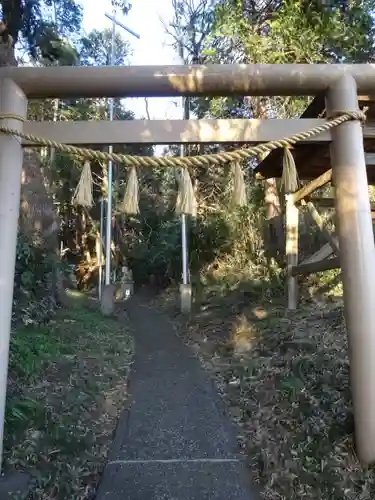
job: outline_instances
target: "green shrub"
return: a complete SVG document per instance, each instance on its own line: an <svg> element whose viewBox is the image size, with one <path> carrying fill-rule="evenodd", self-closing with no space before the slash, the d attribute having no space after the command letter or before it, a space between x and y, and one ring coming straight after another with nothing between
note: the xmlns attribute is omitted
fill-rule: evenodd
<svg viewBox="0 0 375 500"><path fill-rule="evenodd" d="M15 272L13 304L13 322L21 322L26 325L31 324L37 324L45 321L50 318L56 308L56 303L54 289L54 263L50 254L36 238L31 238L20 232L18 236Z"/></svg>

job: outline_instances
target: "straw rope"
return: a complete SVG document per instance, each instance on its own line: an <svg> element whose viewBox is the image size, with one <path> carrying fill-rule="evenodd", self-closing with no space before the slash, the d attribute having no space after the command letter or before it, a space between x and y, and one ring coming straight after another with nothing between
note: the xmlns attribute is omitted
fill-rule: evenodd
<svg viewBox="0 0 375 500"><path fill-rule="evenodd" d="M0 126L0 132L9 135L15 136L31 142L40 146L45 146L53 148L57 150L75 155L86 160L106 161L111 160L115 163L122 164L128 167L140 166L143 167L164 167L168 168L185 167L206 167L212 165L222 165L227 163L245 160L253 156L272 151L276 149L291 146L301 141L307 140L319 134L330 130L348 121L357 120L363 122L366 118L366 108L362 111L344 112L338 116L329 120L324 124L313 128L308 131L295 134L289 137L269 142L248 148L235 150L228 152L222 152L197 156L175 157L144 157L97 151L92 149L82 148L60 143L15 130L5 126ZM0 115L0 120L5 119L10 119L22 121L26 119L17 115L7 114L5 115Z"/></svg>

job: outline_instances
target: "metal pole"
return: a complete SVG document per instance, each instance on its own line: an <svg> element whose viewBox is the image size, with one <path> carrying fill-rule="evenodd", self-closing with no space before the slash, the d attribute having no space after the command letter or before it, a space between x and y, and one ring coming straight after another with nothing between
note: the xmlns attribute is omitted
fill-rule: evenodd
<svg viewBox="0 0 375 500"><path fill-rule="evenodd" d="M140 39L140 35L135 32L116 19L114 15L111 15L107 13L105 13L105 16L118 26L122 28L130 34L134 36L135 38Z"/></svg>
<svg viewBox="0 0 375 500"><path fill-rule="evenodd" d="M103 249L103 228L104 224L103 223L104 211L103 198L101 198L100 203L100 242L98 259L99 269L99 286L98 290L99 296L99 300L101 300L102 292L102 271Z"/></svg>
<svg viewBox="0 0 375 500"><path fill-rule="evenodd" d="M375 248L369 198L362 130L360 122L351 121L332 130L332 142L330 150L333 180L335 188L335 201L343 284L346 326L349 340L350 375L353 403L357 453L361 461L367 464L375 461ZM327 115L332 116L336 113L358 110L357 89L355 80L348 74L341 77L329 88L327 96Z"/></svg>
<svg viewBox="0 0 375 500"><path fill-rule="evenodd" d="M112 192L113 170L113 164L111 160L109 160L108 165L108 182L107 205L106 234L106 249L105 272L105 284L108 285L110 284L111 263L111 244L112 222ZM115 46L116 24L114 20L112 24L111 57L110 58L111 62L111 66L113 66L115 62ZM109 120L113 122L114 108L114 99L110 97L109 102ZM109 147L109 153L113 153L113 147L111 144Z"/></svg>
<svg viewBox="0 0 375 500"><path fill-rule="evenodd" d="M186 313L190 313L191 309L191 303L192 291L189 282L188 253L187 228L187 214L181 214L181 228L182 260L182 285L180 286L181 312ZM182 119L184 120L189 119L189 113L188 98L182 97L181 101L182 103ZM179 45L179 54L183 65L184 63L184 50L181 42ZM185 146L181 143L180 150L180 155L181 157L185 156Z"/></svg>
<svg viewBox="0 0 375 500"><path fill-rule="evenodd" d="M108 163L108 183L107 206L106 233L106 249L105 272L105 284L109 286L111 279L111 252L112 230L112 220L113 176L113 163L110 159ZM112 16L107 13L104 15L112 21L112 33L111 46L110 65L115 67L116 29L116 25L118 25L125 30L134 36L139 39L141 37L118 21L115 16L116 13L114 9ZM114 98L109 98L109 121L113 121L114 115ZM113 145L109 145L109 153L113 153Z"/></svg>
<svg viewBox="0 0 375 500"><path fill-rule="evenodd" d="M2 464L7 381L9 348L12 313L14 280L20 196L21 176L23 156L23 150L19 139L8 135L0 134L0 264L0 393L0 468ZM27 114L27 100L24 94L14 82L4 78L0 83L0 114L18 115L24 119ZM23 127L23 121L7 118L0 121L1 125L21 131Z"/></svg>
<svg viewBox="0 0 375 500"><path fill-rule="evenodd" d="M181 221L182 255L182 259L183 281L183 285L187 285L189 281L188 262L188 250L187 237L187 233L186 214L181 214ZM181 146L181 149L183 149L183 146ZM183 154L180 155L183 156Z"/></svg>
<svg viewBox="0 0 375 500"><path fill-rule="evenodd" d="M182 254L182 258L183 284L186 285L189 283L188 255L187 227L187 216L183 213L181 216L181 232ZM180 149L180 155L181 157L185 156L185 148L183 144L181 144ZM183 106L185 107L184 98L182 98L183 102ZM185 108L184 110L184 114L183 118L185 118Z"/></svg>
<svg viewBox="0 0 375 500"><path fill-rule="evenodd" d="M187 285L189 281L188 270L188 259L187 236L187 225L186 214L181 214L181 224L182 252L183 284ZM181 101L182 103L182 119L189 119L189 109L187 103L187 98L182 97ZM179 49L179 54L183 64L184 62L184 53L183 46L180 42ZM180 149L180 156L183 157L185 156L185 148L183 144L181 144Z"/></svg>

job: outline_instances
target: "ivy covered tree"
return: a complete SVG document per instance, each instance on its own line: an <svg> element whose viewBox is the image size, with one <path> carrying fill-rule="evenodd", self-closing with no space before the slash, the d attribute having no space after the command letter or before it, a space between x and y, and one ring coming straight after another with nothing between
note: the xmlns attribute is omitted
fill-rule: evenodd
<svg viewBox="0 0 375 500"><path fill-rule="evenodd" d="M7 25L15 44L22 46L34 62L41 58L46 60L55 61L62 57L67 49L67 39L71 44L80 33L82 21L82 8L79 2L71 0L1 0L2 16ZM53 15L48 17L47 12L53 10Z"/></svg>

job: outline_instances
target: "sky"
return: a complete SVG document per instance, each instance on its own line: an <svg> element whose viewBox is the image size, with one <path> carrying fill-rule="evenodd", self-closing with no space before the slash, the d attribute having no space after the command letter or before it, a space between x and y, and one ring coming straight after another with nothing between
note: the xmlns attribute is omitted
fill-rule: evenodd
<svg viewBox="0 0 375 500"><path fill-rule="evenodd" d="M132 7L127 17L120 14L116 16L121 22L135 32L141 36L139 40L120 28L116 28L122 33L122 37L130 43L133 53L130 57L130 65L161 65L182 64L172 47L168 46L172 42L165 32L162 21L168 23L173 17L172 0L132 0ZM112 26L111 21L105 17L105 12L112 13L111 0L102 0L95 2L95 8L93 8L93 0L79 0L84 9L83 29L88 32L94 29L103 29ZM179 100L175 98L148 98L150 119L167 119L180 118L182 113ZM125 102L126 107L134 112L137 118L146 117L145 104L144 99L128 98Z"/></svg>

